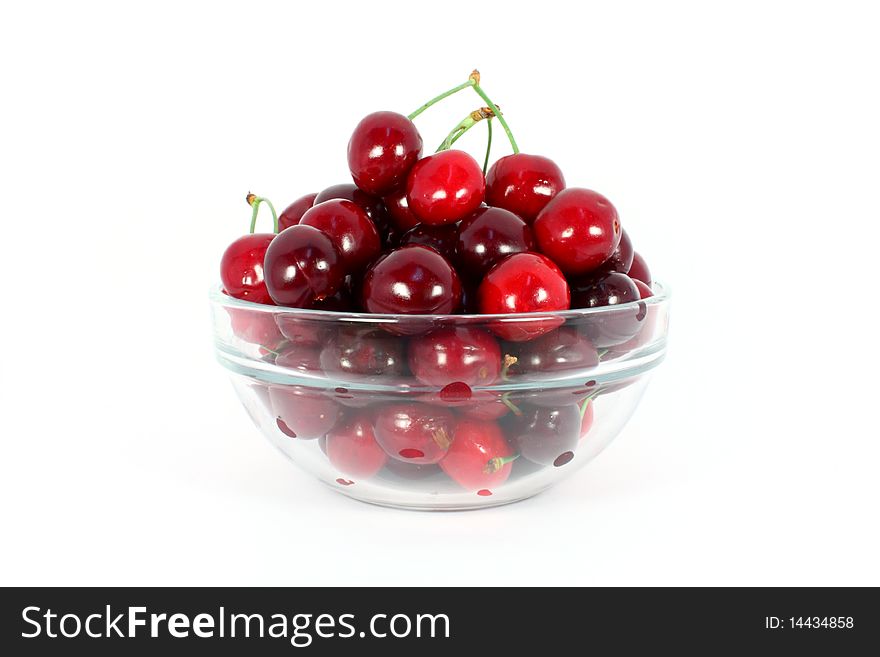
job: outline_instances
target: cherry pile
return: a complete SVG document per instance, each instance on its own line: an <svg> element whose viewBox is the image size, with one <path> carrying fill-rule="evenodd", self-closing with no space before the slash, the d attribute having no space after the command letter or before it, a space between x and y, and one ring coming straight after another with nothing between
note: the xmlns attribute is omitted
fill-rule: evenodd
<svg viewBox="0 0 880 657"><path fill-rule="evenodd" d="M251 231L228 246L221 260L221 279L226 295L259 304L350 313L433 316L458 314L509 315L630 304L652 296L650 272L622 226L617 211L607 197L585 188L567 187L561 168L544 156L521 153L503 115L484 92L476 70L466 82L433 99L408 116L388 111L373 112L356 124L346 154L352 180L297 198L278 215L271 203L250 193ZM551 379L561 372L596 367L601 357L613 357L637 346L645 304L632 304L632 312L573 326L554 316L525 321L510 317L410 331L405 323L346 325L304 319L295 313L253 313L230 311L233 332L275 364L294 371L352 380L412 383L420 392L416 398L379 399L340 388L264 385L262 395L282 435L301 440L316 439L345 486L375 475L418 479L443 474L467 489L486 494L506 480L517 461L536 467L561 467L572 460L578 443L593 423L592 390L582 389L502 395L491 392L491 385L518 377L536 381ZM423 139L412 119L440 100L469 87L486 103L459 122L434 153L423 156ZM489 137L484 164L452 145L479 122L486 122ZM493 121L501 123L514 152L488 166ZM264 202L271 210L275 224L273 233L255 233L258 210Z"/></svg>

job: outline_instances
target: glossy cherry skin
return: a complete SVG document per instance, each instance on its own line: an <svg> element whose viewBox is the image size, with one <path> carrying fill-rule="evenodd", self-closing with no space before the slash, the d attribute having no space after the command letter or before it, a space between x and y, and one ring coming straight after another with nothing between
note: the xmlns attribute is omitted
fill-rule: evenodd
<svg viewBox="0 0 880 657"><path fill-rule="evenodd" d="M638 279L632 278L632 279L638 290L640 295L640 299L644 300L653 296L653 292L651 288L645 283Z"/></svg>
<svg viewBox="0 0 880 657"><path fill-rule="evenodd" d="M379 472L387 462L388 456L376 441L369 411L360 411L347 418L326 435L326 453L332 465L342 473L353 477L368 478Z"/></svg>
<svg viewBox="0 0 880 657"><path fill-rule="evenodd" d="M494 264L503 258L510 255L534 250L535 242L531 229L522 219L508 210L492 207L478 209L462 221L459 227L456 248L456 262L468 275L476 279L482 278Z"/></svg>
<svg viewBox="0 0 880 657"><path fill-rule="evenodd" d="M418 464L438 463L446 454L451 443L455 424L455 417L450 410L427 404L402 402L388 404L376 410L374 425L376 440L388 455L397 460Z"/></svg>
<svg viewBox="0 0 880 657"><path fill-rule="evenodd" d="M426 385L435 386L446 386L453 383L462 383L468 386L489 386L499 377L501 370L501 349L496 339L486 331L477 328L462 326L441 328L426 335L412 338L409 345L408 357L410 369L418 380Z"/></svg>
<svg viewBox="0 0 880 657"><path fill-rule="evenodd" d="M458 309L461 298L461 285L457 275L449 262L433 249L420 245L410 245L399 248L381 259L367 271L362 288L362 305L366 311L373 313L408 314L451 314Z"/></svg>
<svg viewBox="0 0 880 657"><path fill-rule="evenodd" d="M531 461L540 465L560 467L571 461L581 435L581 419L578 406L571 404L565 406L552 408L537 406L525 406L522 410L523 415L517 419L513 439L521 455Z"/></svg>
<svg viewBox="0 0 880 657"><path fill-rule="evenodd" d="M406 192L405 186L387 195L383 199L392 224L400 231L404 232L409 230L419 224L421 220L413 214L409 207Z"/></svg>
<svg viewBox="0 0 880 657"><path fill-rule="evenodd" d="M336 425L342 414L342 408L331 399L318 393L294 386L270 386L269 395L278 428L286 435L293 438L308 439L316 439L324 435Z"/></svg>
<svg viewBox="0 0 880 657"><path fill-rule="evenodd" d="M615 208L605 197L591 190L580 188L568 188L559 193L539 214L533 225L534 234L541 252L548 256L568 275L583 275L600 267L617 250L621 237L621 225Z"/></svg>
<svg viewBox="0 0 880 657"><path fill-rule="evenodd" d="M406 187L408 205L411 212L423 222L433 225L455 223L475 211L483 201L485 190L485 182L480 165L469 154L459 150L447 150L426 157L418 161L410 172Z"/></svg>
<svg viewBox="0 0 880 657"><path fill-rule="evenodd" d="M228 307L226 309L231 321L231 329L236 336L248 343L265 347L273 348L284 340L284 337L276 325L272 314L244 308L236 308Z"/></svg>
<svg viewBox="0 0 880 657"><path fill-rule="evenodd" d="M542 156L519 153L500 158L492 166L486 174L486 201L491 206L507 209L520 217L528 223L532 223L539 213L565 186L564 176L558 166L551 160Z"/></svg>
<svg viewBox="0 0 880 657"><path fill-rule="evenodd" d="M496 422L463 418L456 424L452 443L439 465L448 476L465 489L473 491L493 488L503 484L510 475L514 453Z"/></svg>
<svg viewBox="0 0 880 657"><path fill-rule="evenodd" d="M300 221L300 225L312 226L322 231L333 241L346 274L358 275L379 256L381 249L381 241L376 227L361 207L349 200L334 199L317 204L306 212Z"/></svg>
<svg viewBox="0 0 880 657"><path fill-rule="evenodd" d="M636 252L634 255L631 266L627 273L633 279L640 281L649 286L652 286L652 280L650 271L643 257Z"/></svg>
<svg viewBox="0 0 880 657"><path fill-rule="evenodd" d="M380 111L368 115L357 125L351 137L348 147L348 164L353 179L358 188L372 195L381 196L390 192L403 185L410 170L420 157L422 149L422 138L412 121L405 116L394 112Z"/></svg>
<svg viewBox="0 0 880 657"><path fill-rule="evenodd" d="M603 271L612 271L627 274L632 266L634 255L633 245L626 231L623 229L619 244L617 248L611 256L603 263L599 269Z"/></svg>
<svg viewBox="0 0 880 657"><path fill-rule="evenodd" d="M518 253L501 260L488 273L478 288L478 303L481 314L548 312L568 309L570 305L570 293L568 283L559 268L546 256L534 253ZM548 318L498 321L491 326L494 333L507 340L519 342L533 339L563 324L562 318Z"/></svg>
<svg viewBox="0 0 880 657"><path fill-rule="evenodd" d="M279 233L271 243L266 253L264 268L267 288L272 299L277 305L293 307L308 307L315 302L335 294L344 281L344 272L339 254L329 237L319 230L311 226L295 225Z"/></svg>
<svg viewBox="0 0 880 657"><path fill-rule="evenodd" d="M294 225L297 225L304 214L309 209L314 205L317 194L313 193L304 195L293 202L278 215L279 227L279 232Z"/></svg>
<svg viewBox="0 0 880 657"><path fill-rule="evenodd" d="M640 300L639 291L633 280L624 274L613 272L584 278L572 282L572 302L574 307L592 308L621 305L620 309L601 313L589 318L579 326L579 330L588 337L597 348L605 348L621 344L632 338L641 330L645 316L644 304L631 303Z"/></svg>
<svg viewBox="0 0 880 657"><path fill-rule="evenodd" d="M517 358L516 363L510 366L508 371L510 375L554 373L576 370L584 370L598 366L599 360L598 351L588 339L573 328L561 327L531 341L512 345L512 354Z"/></svg>
<svg viewBox="0 0 880 657"><path fill-rule="evenodd" d="M267 249L275 237L275 234L249 234L236 239L226 249L221 257L220 272L223 288L229 296L257 303L274 305L265 283L264 262Z"/></svg>
<svg viewBox="0 0 880 657"><path fill-rule="evenodd" d="M321 351L320 358L322 369L329 374L342 374L361 377L366 376L379 377L400 376L405 370L405 357L403 341L399 337L376 331L368 331L342 330L335 338L327 343Z"/></svg>
<svg viewBox="0 0 880 657"><path fill-rule="evenodd" d="M400 239L400 245L418 244L430 247L436 250L450 262L454 260L456 252L456 247L458 240L458 224L439 225L419 224L402 235Z"/></svg>
<svg viewBox="0 0 880 657"><path fill-rule="evenodd" d="M639 291L633 280L628 275L615 272L609 272L573 280L571 284L571 294L572 308L594 308L604 306L625 304L640 299Z"/></svg>

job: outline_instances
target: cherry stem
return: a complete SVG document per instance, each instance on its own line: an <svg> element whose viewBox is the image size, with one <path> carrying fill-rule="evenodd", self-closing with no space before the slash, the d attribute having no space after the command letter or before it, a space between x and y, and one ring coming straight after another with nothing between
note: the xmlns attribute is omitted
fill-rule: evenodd
<svg viewBox="0 0 880 657"><path fill-rule="evenodd" d="M509 380L509 371L510 367L514 365L518 362L518 358L514 356L509 354L505 354L502 361L501 379L505 381Z"/></svg>
<svg viewBox="0 0 880 657"><path fill-rule="evenodd" d="M579 416L582 421L584 417L587 409L592 400L592 397L588 397L583 403L579 409Z"/></svg>
<svg viewBox="0 0 880 657"><path fill-rule="evenodd" d="M489 460L484 468L484 472L487 474L491 474L498 471L507 464L513 462L521 455L518 453L514 455L506 457L495 457Z"/></svg>
<svg viewBox="0 0 880 657"><path fill-rule="evenodd" d="M518 154L520 152L512 133L506 121L496 106L481 87L478 81L472 85L474 90L484 101L492 112L498 119L505 131L512 148L514 154Z"/></svg>
<svg viewBox="0 0 880 657"><path fill-rule="evenodd" d="M465 82L433 98L425 103L416 110L408 115L409 120L413 120L423 112L435 104L448 97L468 87L475 86L478 82L472 77Z"/></svg>
<svg viewBox="0 0 880 657"><path fill-rule="evenodd" d="M264 202L268 205L272 214L274 225L274 233L279 233L279 225L278 216L273 204L268 199L249 193L247 194L246 201L253 207L250 228L250 234L254 234L256 227L256 222L258 215L260 205Z"/></svg>
<svg viewBox="0 0 880 657"><path fill-rule="evenodd" d="M491 151L492 143L492 116L487 121L487 145L486 150L485 157L482 169L483 175L485 177L487 170Z"/></svg>
<svg viewBox="0 0 880 657"><path fill-rule="evenodd" d="M510 392L502 394L501 399L502 403L506 406L513 412L515 416L520 417L523 415L521 409L510 400Z"/></svg>
<svg viewBox="0 0 880 657"><path fill-rule="evenodd" d="M450 149L453 144L478 122L492 117L491 111L487 106L473 111L460 121L447 136L435 152L440 152Z"/></svg>

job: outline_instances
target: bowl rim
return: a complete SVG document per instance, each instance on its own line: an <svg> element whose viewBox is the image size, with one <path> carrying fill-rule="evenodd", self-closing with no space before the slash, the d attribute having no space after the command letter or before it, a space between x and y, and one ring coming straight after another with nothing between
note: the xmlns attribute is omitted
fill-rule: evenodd
<svg viewBox="0 0 880 657"><path fill-rule="evenodd" d="M654 293L651 297L626 303L598 307L522 313L478 314L403 314L373 313L346 311L334 311L262 304L235 298L223 292L222 285L214 285L210 288L209 295L210 302L223 306L275 314L297 315L306 318L330 321L334 320L343 321L384 323L413 321L452 322L466 320L470 322L543 320L549 317L567 319L586 318L638 308L642 305L651 306L667 303L671 297L671 290L668 284L654 280L651 286Z"/></svg>

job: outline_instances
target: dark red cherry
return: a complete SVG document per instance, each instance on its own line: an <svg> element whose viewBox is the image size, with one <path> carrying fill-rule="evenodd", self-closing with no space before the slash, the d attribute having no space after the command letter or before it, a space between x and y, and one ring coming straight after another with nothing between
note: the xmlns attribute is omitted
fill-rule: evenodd
<svg viewBox="0 0 880 657"><path fill-rule="evenodd" d="M581 419L578 406L571 404L563 407L551 408L536 406L527 406L521 409L523 414L516 422L513 439L521 455L531 461L540 465L560 467L572 461L581 433Z"/></svg>
<svg viewBox="0 0 880 657"><path fill-rule="evenodd" d="M462 405L460 409L461 413L469 418L483 420L496 420L508 414L511 410L511 406L505 403L505 399L503 395L498 393L486 390L488 391L475 391L468 403Z"/></svg>
<svg viewBox="0 0 880 657"><path fill-rule="evenodd" d="M279 233L271 243L266 253L264 268L267 288L272 299L278 305L294 307L306 307L336 293L343 283L344 273L339 254L329 237L319 230L311 226L295 225Z"/></svg>
<svg viewBox="0 0 880 657"><path fill-rule="evenodd" d="M460 420L455 427L453 441L446 454L439 464L441 468L448 476L465 489L474 491L494 488L504 483L509 477L515 455L496 422L466 418Z"/></svg>
<svg viewBox="0 0 880 657"><path fill-rule="evenodd" d="M446 150L426 157L418 161L410 172L406 185L408 204L411 212L423 222L435 225L457 222L476 210L484 200L485 182L480 166L473 157L463 151L457 150Z"/></svg>
<svg viewBox="0 0 880 657"><path fill-rule="evenodd" d="M608 306L622 306L618 309L614 309L587 317L578 325L578 330L588 337L597 348L605 348L621 344L631 339L642 329L646 314L644 304L631 303L640 300L639 291L633 280L623 274L613 272L606 274L599 274L581 279L572 282L572 303L574 307L593 308Z"/></svg>
<svg viewBox="0 0 880 657"><path fill-rule="evenodd" d="M568 275L582 275L600 267L616 250L621 238L621 225L615 208L605 197L591 190L580 188L568 188L559 193L539 214L533 225L534 234L541 252L548 256Z"/></svg>
<svg viewBox="0 0 880 657"><path fill-rule="evenodd" d="M403 341L398 337L379 331L364 331L343 329L321 349L320 359L323 370L329 374L344 374L350 376L369 376L378 377L397 376L405 372L405 358Z"/></svg>
<svg viewBox="0 0 880 657"><path fill-rule="evenodd" d="M415 216L409 208L405 186L387 195L383 199L392 224L400 231L404 232L409 230L419 224L421 220Z"/></svg>
<svg viewBox="0 0 880 657"><path fill-rule="evenodd" d="M478 301L481 314L492 314L547 312L569 309L570 304L570 294L567 281L557 266L546 256L534 253L518 253L501 260L489 271L478 289ZM518 318L499 320L492 325L493 332L505 339L512 341L523 341L533 339L563 324L563 318Z"/></svg>
<svg viewBox="0 0 880 657"><path fill-rule="evenodd" d="M377 229L364 210L352 201L335 199L317 204L306 212L301 219L300 225L311 226L320 230L330 237L340 256L342 264L347 274L358 275L380 255L381 243Z"/></svg>
<svg viewBox="0 0 880 657"><path fill-rule="evenodd" d="M331 399L319 393L295 386L270 386L269 395L277 426L287 436L304 439L315 439L325 434L335 426L342 414L342 408Z"/></svg>
<svg viewBox="0 0 880 657"><path fill-rule="evenodd" d="M642 300L649 298L653 296L653 292L651 288L646 284L640 280L634 278L632 279L638 290Z"/></svg>
<svg viewBox="0 0 880 657"><path fill-rule="evenodd" d="M479 209L462 221L459 227L456 248L456 262L471 277L479 279L497 262L508 255L535 250L535 244L531 229L524 221L510 211L499 208L490 207Z"/></svg>
<svg viewBox="0 0 880 657"><path fill-rule="evenodd" d="M376 441L371 420L371 414L365 411L355 413L329 432L326 437L326 453L332 465L343 474L354 477L366 478L371 477L380 471L388 460L388 456Z"/></svg>
<svg viewBox="0 0 880 657"><path fill-rule="evenodd" d="M411 314L453 314L459 306L461 298L461 285L457 275L447 260L431 248L419 245L410 245L399 248L381 259L367 271L362 288L362 306L370 313Z"/></svg>
<svg viewBox="0 0 880 657"><path fill-rule="evenodd" d="M599 360L598 352L590 341L573 328L562 327L528 342L512 345L512 355L516 357L516 362L510 366L508 371L510 375L552 373L576 370L584 370L598 366Z"/></svg>
<svg viewBox="0 0 880 657"><path fill-rule="evenodd" d="M439 225L419 224L402 235L400 239L400 245L418 244L433 248L451 262L454 260L458 238L458 224Z"/></svg>
<svg viewBox="0 0 880 657"><path fill-rule="evenodd" d="M376 439L388 455L397 460L420 464L437 463L445 456L452 440L455 418L451 411L432 405L417 403L391 403L377 409L374 425Z"/></svg>
<svg viewBox="0 0 880 657"><path fill-rule="evenodd" d="M614 252L599 269L603 271L612 271L626 274L632 266L634 254L632 243L626 231L623 229L619 244L617 248Z"/></svg>
<svg viewBox="0 0 880 657"><path fill-rule="evenodd" d="M496 161L489 170L486 177L486 201L490 206L504 208L516 214L530 224L539 213L565 186L565 180L559 167L551 160L542 156L519 153L503 157Z"/></svg>
<svg viewBox="0 0 880 657"><path fill-rule="evenodd" d="M330 200L338 199L352 201L363 209L375 225L383 244L387 244L389 240L394 241L399 231L391 224L387 209L381 198L368 194L350 182L333 185L319 192L315 200L314 205Z"/></svg>
<svg viewBox="0 0 880 657"><path fill-rule="evenodd" d="M370 114L360 121L352 134L348 147L348 165L355 184L363 191L376 196L384 195L403 185L410 170L420 157L422 149L422 139L412 121L405 116L394 112L381 111Z"/></svg>
<svg viewBox="0 0 880 657"><path fill-rule="evenodd" d="M287 343L277 355L274 361L275 365L305 373L318 373L322 371L320 360L320 351L317 347L303 344Z"/></svg>
<svg viewBox="0 0 880 657"><path fill-rule="evenodd" d="M231 321L231 328L235 336L248 343L272 349L284 340L284 337L277 327L272 314L245 308L235 308L230 307L226 308Z"/></svg>
<svg viewBox="0 0 880 657"><path fill-rule="evenodd" d="M279 232L291 226L298 224L306 211L314 205L317 194L313 193L302 196L296 200L281 212L278 217L279 227Z"/></svg>
<svg viewBox="0 0 880 657"><path fill-rule="evenodd" d="M257 303L274 305L265 283L264 262L267 249L275 237L275 234L250 234L238 238L227 247L221 259L220 272L223 288L229 296Z"/></svg>
<svg viewBox="0 0 880 657"><path fill-rule="evenodd" d="M446 386L454 383L469 386L489 386L500 376L501 366L501 351L498 342L492 335L481 329L463 326L441 328L423 336L412 338L409 345L408 358L410 368L417 379L425 385L436 386Z"/></svg>
<svg viewBox="0 0 880 657"><path fill-rule="evenodd" d="M615 272L610 272L584 277L571 281L571 300L573 308L594 308L604 306L625 304L640 299L639 291L633 280L628 275Z"/></svg>
<svg viewBox="0 0 880 657"><path fill-rule="evenodd" d="M640 281L649 286L652 286L652 278L647 264L642 256L636 252L634 255L632 264L627 274L632 278Z"/></svg>

